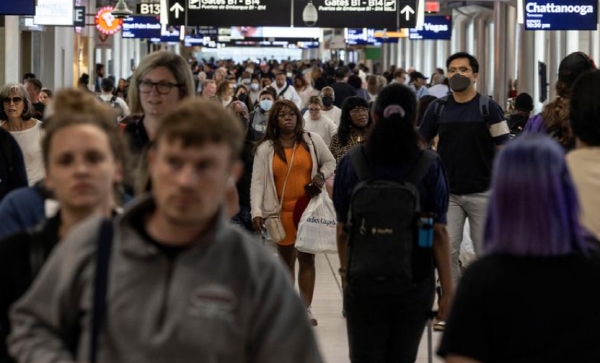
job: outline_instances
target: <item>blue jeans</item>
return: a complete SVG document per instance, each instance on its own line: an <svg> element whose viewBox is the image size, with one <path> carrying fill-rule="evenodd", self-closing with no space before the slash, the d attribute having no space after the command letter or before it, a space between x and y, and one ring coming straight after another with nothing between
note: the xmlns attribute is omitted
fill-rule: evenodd
<svg viewBox="0 0 600 363"><path fill-rule="evenodd" d="M418 352L419 344L433 304L435 284L433 275L401 296L385 297L352 293L350 288L346 288L344 294L344 305L346 316L351 363L414 363Z"/></svg>

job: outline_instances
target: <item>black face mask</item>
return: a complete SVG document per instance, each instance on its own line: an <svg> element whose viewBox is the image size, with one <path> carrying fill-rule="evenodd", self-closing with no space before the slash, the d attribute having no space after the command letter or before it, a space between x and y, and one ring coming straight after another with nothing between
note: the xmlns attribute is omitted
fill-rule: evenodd
<svg viewBox="0 0 600 363"><path fill-rule="evenodd" d="M332 105L333 103L333 97L329 97L325 96L327 97L322 97L322 101L325 107L328 107Z"/></svg>
<svg viewBox="0 0 600 363"><path fill-rule="evenodd" d="M244 103L246 102L247 95L244 93L240 93L237 97L238 100Z"/></svg>
<svg viewBox="0 0 600 363"><path fill-rule="evenodd" d="M471 84L471 79L467 77L460 74L455 75L449 79L449 85L452 90L456 92L462 92L468 89L468 88Z"/></svg>

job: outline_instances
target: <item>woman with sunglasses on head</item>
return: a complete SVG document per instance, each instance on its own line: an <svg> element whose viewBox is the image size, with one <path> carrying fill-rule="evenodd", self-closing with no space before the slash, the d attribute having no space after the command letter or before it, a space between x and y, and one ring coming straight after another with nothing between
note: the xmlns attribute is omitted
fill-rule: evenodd
<svg viewBox="0 0 600 363"><path fill-rule="evenodd" d="M60 206L58 213L53 217L47 219L34 228L0 240L0 323L0 362L13 362L8 357L4 343L10 331L8 316L9 306L26 292L56 244L78 223L96 213L111 217L118 204L115 191L122 180L125 151L124 142L114 121L114 114L109 107L99 102L94 94L80 90L63 90L56 94L56 112L46 119L44 123L46 135L42 143L43 159L47 172L45 183L46 187L52 190Z"/></svg>
<svg viewBox="0 0 600 363"><path fill-rule="evenodd" d="M331 142L330 149L337 162L352 148L357 145L363 143L366 139L371 122L369 111L369 106L366 100L355 96L346 98L343 102L339 126L337 134L332 137Z"/></svg>
<svg viewBox="0 0 600 363"><path fill-rule="evenodd" d="M263 232L264 222L271 217L279 217L285 231L285 237L277 243L278 254L294 278L296 257L299 262L299 271L298 282L301 295L306 305L311 324L317 325L317 320L313 319L310 311L315 283L315 269L314 254L296 251L295 246L297 228L294 224L293 215L297 202L309 192L314 196L319 193L325 182L335 169L335 160L321 137L317 134L303 131L302 117L298 108L293 101L282 99L275 102L269 116L265 136L256 146L251 184L251 213L256 232Z"/></svg>
<svg viewBox="0 0 600 363"><path fill-rule="evenodd" d="M44 178L45 173L41 149L41 141L43 136L42 125L41 121L32 117L35 111L29 98L29 94L24 86L19 84L7 84L0 91L0 98L2 101L2 108L0 111L0 126L10 133L18 143L23 153L29 185L32 185Z"/></svg>
<svg viewBox="0 0 600 363"><path fill-rule="evenodd" d="M131 117L121 122L126 124L124 132L130 146L134 161L138 166L135 185L129 185L128 191L137 195L147 190L148 186L148 180L147 163L139 163L140 157L142 160L147 146L153 138L160 117L167 110L178 104L182 99L195 96L193 76L187 61L180 56L166 51L158 51L150 54L141 60L132 77L128 91L128 101L131 113L138 116Z"/></svg>

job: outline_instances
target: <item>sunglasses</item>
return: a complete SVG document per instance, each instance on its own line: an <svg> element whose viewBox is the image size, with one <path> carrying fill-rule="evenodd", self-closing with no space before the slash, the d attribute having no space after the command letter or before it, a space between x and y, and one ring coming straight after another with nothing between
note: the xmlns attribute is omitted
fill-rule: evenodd
<svg viewBox="0 0 600 363"><path fill-rule="evenodd" d="M21 97L6 97L2 99L2 102L5 104L10 104L11 102L15 104L20 104L23 100L23 98Z"/></svg>

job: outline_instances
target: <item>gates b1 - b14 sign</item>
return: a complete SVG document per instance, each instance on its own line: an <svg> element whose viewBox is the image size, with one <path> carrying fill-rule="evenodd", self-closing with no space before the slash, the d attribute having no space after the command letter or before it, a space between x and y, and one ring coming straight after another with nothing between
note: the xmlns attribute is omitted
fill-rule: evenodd
<svg viewBox="0 0 600 363"><path fill-rule="evenodd" d="M598 0L526 0L524 5L525 7L525 30L597 30L597 14Z"/></svg>

